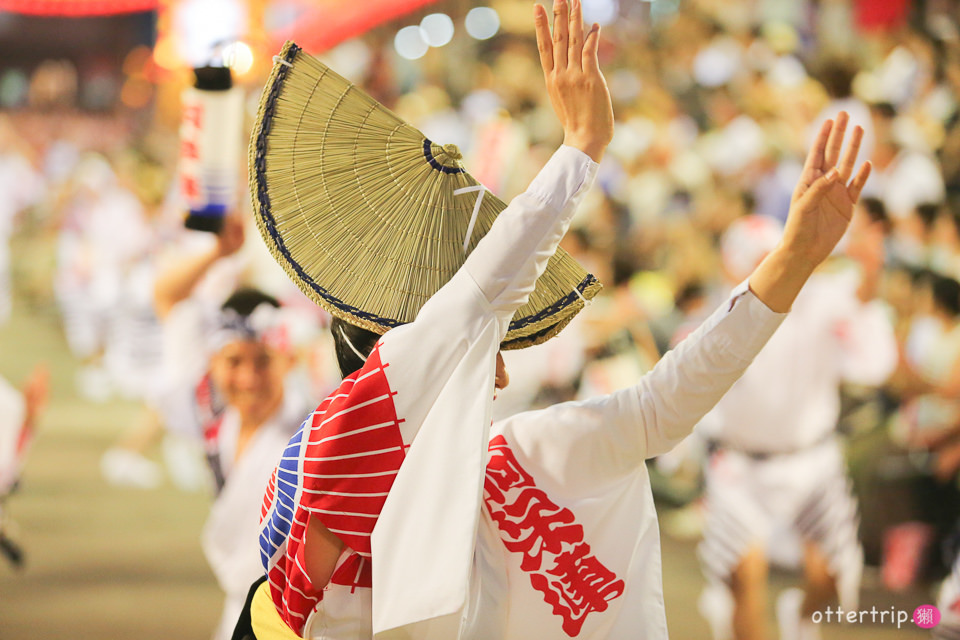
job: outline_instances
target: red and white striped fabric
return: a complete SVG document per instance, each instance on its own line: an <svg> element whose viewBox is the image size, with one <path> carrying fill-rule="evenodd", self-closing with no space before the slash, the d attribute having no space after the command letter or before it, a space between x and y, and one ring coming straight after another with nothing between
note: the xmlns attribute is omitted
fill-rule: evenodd
<svg viewBox="0 0 960 640"><path fill-rule="evenodd" d="M345 379L336 392L324 400L303 425L286 451L267 488L261 519L268 531L260 541L265 557L278 555L275 548L268 543L280 532L285 534L285 551L270 563L268 576L274 601L290 628L299 630L322 598L322 592L313 586L304 568L304 535L310 518L315 517L344 542L347 550L332 578L333 583L352 587L371 588L371 533L404 457L405 447L401 436L393 398L379 352L376 347L362 369ZM292 512L293 517L288 523L283 514Z"/></svg>

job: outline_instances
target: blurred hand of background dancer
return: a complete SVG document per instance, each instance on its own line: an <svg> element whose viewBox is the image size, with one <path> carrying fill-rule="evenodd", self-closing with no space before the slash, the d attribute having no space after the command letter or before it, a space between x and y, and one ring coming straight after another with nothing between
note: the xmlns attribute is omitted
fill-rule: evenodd
<svg viewBox="0 0 960 640"><path fill-rule="evenodd" d="M231 213L224 217L223 226L217 234L216 245L196 255L181 258L167 268L160 271L155 279L153 295L155 312L160 320L166 318L176 304L190 296L192 291L212 266L219 260L236 253L243 246L245 235L242 218L237 213Z"/></svg>
<svg viewBox="0 0 960 640"><path fill-rule="evenodd" d="M598 63L599 25L595 23L585 36L582 15L581 0L555 0L553 7L554 16L552 37L546 9L540 5L535 5L535 24L539 55L551 104L565 131L564 144L577 148L599 162L613 135L613 111L609 90Z"/></svg>
<svg viewBox="0 0 960 640"><path fill-rule="evenodd" d="M851 139L841 159L846 126L849 118L846 112L841 112L835 122L830 120L824 123L806 159L803 172L793 195L783 238L779 246L765 258L750 277L750 288L771 309L778 312L787 312L803 285L818 265L828 257L848 227L853 214L853 210L871 170L871 163L864 163L851 181L863 133L860 127L855 128Z"/></svg>
<svg viewBox="0 0 960 640"><path fill-rule="evenodd" d="M23 393L26 411L24 423L27 429L33 428L46 407L49 393L49 380L50 376L48 368L43 364L37 364L23 385Z"/></svg>
<svg viewBox="0 0 960 640"><path fill-rule="evenodd" d="M217 252L221 258L231 255L236 252L242 247L244 240L244 229L243 222L239 215L235 214L230 214L224 218L223 226L217 235Z"/></svg>

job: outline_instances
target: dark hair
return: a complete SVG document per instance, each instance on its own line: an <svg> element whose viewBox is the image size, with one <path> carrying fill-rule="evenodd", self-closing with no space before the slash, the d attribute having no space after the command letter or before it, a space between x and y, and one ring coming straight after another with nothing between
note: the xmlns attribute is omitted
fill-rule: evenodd
<svg viewBox="0 0 960 640"><path fill-rule="evenodd" d="M933 203L923 203L916 206L915 211L923 225L925 232L929 232L932 228L935 222L940 209L940 205Z"/></svg>
<svg viewBox="0 0 960 640"><path fill-rule="evenodd" d="M833 58L824 62L820 67L818 75L820 81L831 98L849 98L852 94L852 84L857 72L856 66L849 60L837 58Z"/></svg>
<svg viewBox="0 0 960 640"><path fill-rule="evenodd" d="M687 311L687 307L705 296L705 288L702 282L695 280L688 283L682 287L675 297L675 306L682 311Z"/></svg>
<svg viewBox="0 0 960 640"><path fill-rule="evenodd" d="M956 234L960 237L960 209L954 209L953 207L944 209L941 215L945 216L949 219Z"/></svg>
<svg viewBox="0 0 960 640"><path fill-rule="evenodd" d="M334 341L335 352L342 377L347 377L363 367L364 363L380 337L377 333L350 324L334 316L330 326ZM358 356L355 350L360 352L364 357Z"/></svg>
<svg viewBox="0 0 960 640"><path fill-rule="evenodd" d="M861 199L860 204L872 223L882 223L885 233L889 233L892 229L892 224L884 202L878 198L874 197L866 197Z"/></svg>
<svg viewBox="0 0 960 640"><path fill-rule="evenodd" d="M935 306L940 309L945 311L953 317L960 315L960 284L955 279L938 274L933 274L931 281L931 288Z"/></svg>
<svg viewBox="0 0 960 640"><path fill-rule="evenodd" d="M262 304L267 304L276 308L281 306L278 300L271 296L257 289L249 287L241 287L234 291L222 305L221 310L231 310L242 316L249 316L256 308Z"/></svg>
<svg viewBox="0 0 960 640"><path fill-rule="evenodd" d="M876 102L871 105L871 110L879 116L885 119L892 120L897 116L897 111L895 106L889 102Z"/></svg>

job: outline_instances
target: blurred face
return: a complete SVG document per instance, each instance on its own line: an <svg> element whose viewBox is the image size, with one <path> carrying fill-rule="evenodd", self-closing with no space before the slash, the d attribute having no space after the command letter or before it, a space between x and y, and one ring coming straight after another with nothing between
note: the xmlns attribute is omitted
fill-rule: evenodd
<svg viewBox="0 0 960 640"><path fill-rule="evenodd" d="M506 388L509 383L509 376L506 370L503 358L500 352L498 352L496 358L495 390L500 390Z"/></svg>
<svg viewBox="0 0 960 640"><path fill-rule="evenodd" d="M211 360L210 374L214 383L223 395L226 403L240 413L243 422L263 423L279 408L283 398L284 379L292 364L292 356L260 343L251 341L233 341L224 346Z"/></svg>

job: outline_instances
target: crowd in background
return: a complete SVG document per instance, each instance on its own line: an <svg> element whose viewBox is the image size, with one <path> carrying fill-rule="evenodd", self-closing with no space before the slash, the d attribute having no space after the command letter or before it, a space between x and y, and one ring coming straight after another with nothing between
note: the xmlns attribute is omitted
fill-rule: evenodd
<svg viewBox="0 0 960 640"><path fill-rule="evenodd" d="M892 589L943 576L960 503L960 28L960 6L951 0L877 3L887 11L863 11L864 1L730 3L701 0L685 2L667 19L604 26L601 61L613 95L617 129L594 190L579 212L563 245L605 284L606 290L560 337L540 348L506 355L513 383L497 402L501 414L560 399L600 394L632 383L710 311L725 280L721 240L730 223L751 213L784 220L804 154L820 122L843 109L866 131L860 158L874 163L861 209L887 226L879 291L899 340L900 360L896 373L879 389L847 387L842 424L861 511L861 535L869 564L883 567L883 582ZM106 402L115 394L140 399L151 408L162 367L162 328L152 294L156 273L185 252L212 245L213 238L184 230L176 179L176 133L145 123L143 115L76 112L55 88L45 107L0 112L0 331L14 299L35 309L58 309L71 353L81 364L77 391L94 402ZM474 55L430 56L416 63L398 59L377 33L332 50L324 59L437 141L457 143L470 173L505 200L522 191L555 147L561 134L544 93L532 36L506 35L476 46ZM685 518L665 519L668 533L697 536L698 468L710 444L655 467L663 504L686 507ZM150 487L161 481L163 471L151 458L150 438L129 437L104 458L104 472L112 481ZM237 281L252 283L297 307L306 303L271 262L250 222ZM317 311L315 333L303 339L303 381L318 401L336 380L322 312ZM162 420L154 416L142 430L162 437ZM184 486L196 486L193 476L180 465ZM238 198L240 214L249 219L249 204Z"/></svg>

